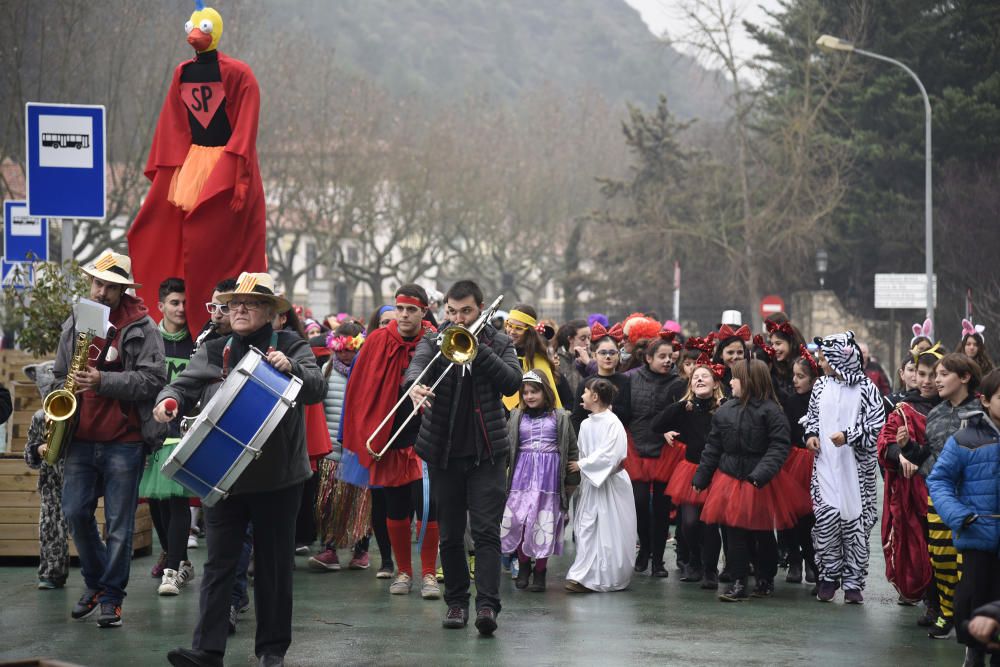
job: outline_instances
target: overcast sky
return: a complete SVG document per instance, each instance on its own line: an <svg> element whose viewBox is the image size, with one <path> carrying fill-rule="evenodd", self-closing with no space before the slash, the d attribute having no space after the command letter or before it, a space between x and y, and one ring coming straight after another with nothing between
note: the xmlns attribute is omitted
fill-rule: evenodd
<svg viewBox="0 0 1000 667"><path fill-rule="evenodd" d="M680 37L685 29L681 23L682 15L678 10L685 0L624 0L631 6L638 10L651 31L659 37L665 32L672 37ZM757 24L766 24L768 18L760 8L764 7L772 11L779 9L777 0L723 0L726 6L738 8L743 18ZM756 52L756 44L741 28L735 42L738 53L744 57L752 57ZM685 50L679 46L680 50Z"/></svg>

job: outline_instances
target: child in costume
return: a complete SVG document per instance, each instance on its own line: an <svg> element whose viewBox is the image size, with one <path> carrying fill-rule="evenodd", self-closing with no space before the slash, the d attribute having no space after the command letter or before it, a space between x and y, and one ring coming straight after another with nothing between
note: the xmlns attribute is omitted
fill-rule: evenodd
<svg viewBox="0 0 1000 667"><path fill-rule="evenodd" d="M610 408L616 392L615 386L608 379L593 377L586 380L583 395L584 405L591 413L581 426L578 443L580 459L569 465L569 472L581 474L581 489L574 516L574 531L577 549L575 561L567 573L566 590L570 592L612 591L626 588L631 580L635 555L636 516L628 473L622 468L628 451L625 429Z"/></svg>
<svg viewBox="0 0 1000 667"><path fill-rule="evenodd" d="M802 423L805 428L806 446L816 454L811 490L816 523L812 531L818 569L817 600L824 602L832 601L838 588L843 587L847 604L862 604L869 557L869 535L877 520L876 478L877 474L876 440L885 420L884 404L879 391L862 370L862 354L852 331L815 339L821 351L820 364L827 375L817 380L813 388L808 411Z"/></svg>
<svg viewBox="0 0 1000 667"><path fill-rule="evenodd" d="M976 608L1000 598L1000 496L997 492L1000 461L1000 370L994 370L983 379L981 386L981 408L972 408L962 413L962 426L947 442L927 481L931 496L940 517L954 534L954 543L962 557L962 576L955 593L955 622L959 630L959 640L969 646L965 664L984 664L985 656L981 646L971 639L962 622L970 620ZM1000 652L991 656L990 665L1000 664Z"/></svg>
<svg viewBox="0 0 1000 667"><path fill-rule="evenodd" d="M508 436L511 447L507 486L508 495L500 530L502 553L517 553L519 568L515 583L517 588L540 592L546 590L546 571L548 558L562 553L563 531L569 498L580 480L579 472L568 473L568 464L578 459L576 436L567 411L555 407L554 391L537 371L528 371L523 377L520 391L521 405L513 410L508 420Z"/></svg>
<svg viewBox="0 0 1000 667"><path fill-rule="evenodd" d="M535 370L546 378L550 386L557 387L558 385L548 353L548 346L544 336L546 327L538 322L536 309L528 305L520 304L511 310L504 324L505 333L511 338L523 371ZM503 404L510 411L519 404L519 394L514 394L503 397ZM561 400L556 393L556 407L563 408Z"/></svg>

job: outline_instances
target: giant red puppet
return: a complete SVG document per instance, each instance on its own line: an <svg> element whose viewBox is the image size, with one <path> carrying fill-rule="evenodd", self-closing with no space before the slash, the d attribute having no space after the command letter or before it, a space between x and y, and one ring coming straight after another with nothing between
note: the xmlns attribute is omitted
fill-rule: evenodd
<svg viewBox="0 0 1000 667"><path fill-rule="evenodd" d="M183 277L186 283L189 327L197 333L209 316L201 304L209 301L216 282L248 272L266 272L265 239L265 203L256 150L260 98L258 84L249 66L216 50L223 28L220 13L197 0L198 7L185 26L188 41L197 54L177 67L159 118L145 170L153 185L128 233L130 255L137 269L136 280L146 286L138 292L148 303L156 301L158 285L168 277Z"/></svg>

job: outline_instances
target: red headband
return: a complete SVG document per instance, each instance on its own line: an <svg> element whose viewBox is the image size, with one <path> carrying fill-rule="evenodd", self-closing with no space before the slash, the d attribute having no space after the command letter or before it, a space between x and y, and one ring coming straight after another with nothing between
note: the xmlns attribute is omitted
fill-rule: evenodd
<svg viewBox="0 0 1000 667"><path fill-rule="evenodd" d="M696 361L696 367L703 366L710 370L710 371L717 380L722 380L724 377L726 368L724 364L712 363L711 359L708 354L703 352Z"/></svg>
<svg viewBox="0 0 1000 667"><path fill-rule="evenodd" d="M815 358L805 345L800 345L799 349L800 357L808 362L809 365L812 370L815 377L820 377L820 368Z"/></svg>
<svg viewBox="0 0 1000 667"><path fill-rule="evenodd" d="M614 325L609 332L600 322L595 322L591 328L591 341L595 343L606 337L611 337L614 341L619 343L622 341L623 337L622 325L619 323Z"/></svg>
<svg viewBox="0 0 1000 667"><path fill-rule="evenodd" d="M703 338L692 336L685 342L685 348L691 350L697 350L706 355L710 355L713 351L714 345L711 336Z"/></svg>
<svg viewBox="0 0 1000 667"><path fill-rule="evenodd" d="M677 333L671 330L661 330L658 335L660 338L672 343L674 340Z"/></svg>
<svg viewBox="0 0 1000 667"><path fill-rule="evenodd" d="M776 357L776 352L774 348L764 340L763 335L758 334L753 337L753 344L763 350L773 362Z"/></svg>
<svg viewBox="0 0 1000 667"><path fill-rule="evenodd" d="M402 294L396 296L395 300L397 305L402 304L412 305L421 308L428 308L428 304L417 298Z"/></svg>
<svg viewBox="0 0 1000 667"><path fill-rule="evenodd" d="M794 340L796 336L791 324L788 321L778 324L768 320L764 322L768 334L779 333L785 336L790 340Z"/></svg>
<svg viewBox="0 0 1000 667"><path fill-rule="evenodd" d="M736 337L740 338L745 342L750 342L751 338L751 329L746 325L741 326L738 330L733 330L728 324L723 324L720 328L718 334L718 339L723 340L729 338Z"/></svg>

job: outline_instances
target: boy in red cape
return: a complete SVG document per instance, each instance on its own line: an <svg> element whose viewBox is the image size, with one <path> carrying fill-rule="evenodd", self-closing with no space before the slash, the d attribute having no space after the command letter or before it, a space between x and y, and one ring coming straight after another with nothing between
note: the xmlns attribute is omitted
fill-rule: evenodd
<svg viewBox="0 0 1000 667"><path fill-rule="evenodd" d="M168 276L181 276L185 281L190 302L198 304L209 302L215 284L220 278L245 272L266 272L265 237L265 205L256 149L260 98L258 84L249 66L216 50L222 33L222 19L217 11L200 6L185 26L188 42L196 51L195 58L178 65L160 115L144 173L153 183L128 234L129 252L140 272L136 279L148 287L137 291L147 302L154 298L156 287ZM188 322L192 332L198 332L208 318L203 308L190 308Z"/></svg>
<svg viewBox="0 0 1000 667"><path fill-rule="evenodd" d="M366 448L368 439L399 399L405 372L424 333L424 319L428 309L428 298L424 289L417 284L403 284L395 293L397 319L369 334L353 365L346 389L343 410L343 446L357 455L360 463L368 469L370 485L384 488L386 503L386 523L392 550L398 569L390 588L390 594L405 595L411 593L413 577L410 532L410 518L415 510L427 519L423 541L420 548L422 573L421 594L424 599L440 599L440 589L435 576L439 535L435 504L429 501L426 510L422 505L428 494L419 492L423 477L423 466L413 447L420 427L419 418L411 420L383 456L376 460ZM381 429L371 443L372 452L381 452L391 436L412 412L412 403L408 398L400 407L392 420ZM422 501L414 504L414 497Z"/></svg>

